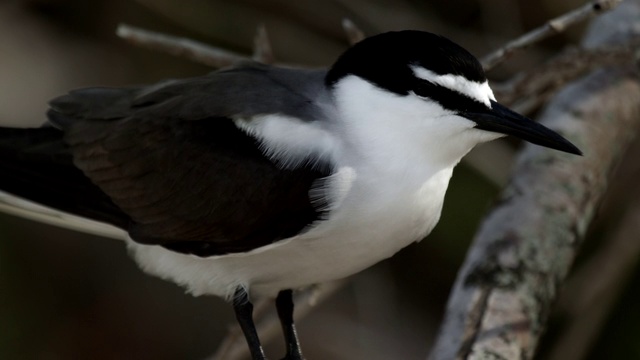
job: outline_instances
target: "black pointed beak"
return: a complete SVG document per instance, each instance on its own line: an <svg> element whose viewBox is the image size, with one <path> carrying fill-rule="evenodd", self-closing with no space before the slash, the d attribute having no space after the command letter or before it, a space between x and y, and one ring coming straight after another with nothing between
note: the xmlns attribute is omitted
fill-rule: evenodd
<svg viewBox="0 0 640 360"><path fill-rule="evenodd" d="M582 155L582 152L573 144L555 132L527 118L494 101L491 101L491 109L487 109L480 112L464 112L461 115L475 122L477 129L515 136L525 141L545 147L577 155Z"/></svg>

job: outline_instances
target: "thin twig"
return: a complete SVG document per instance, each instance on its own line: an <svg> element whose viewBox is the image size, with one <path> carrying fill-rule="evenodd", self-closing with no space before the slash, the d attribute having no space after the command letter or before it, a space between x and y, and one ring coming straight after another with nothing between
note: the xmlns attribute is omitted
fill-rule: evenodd
<svg viewBox="0 0 640 360"><path fill-rule="evenodd" d="M191 39L173 36L155 32L135 27L125 24L120 24L117 29L116 33L120 37L135 45L158 51L166 52L172 55L185 57L193 61L217 68L229 66L245 60L251 60L249 57L231 52L226 50L208 45Z"/></svg>
<svg viewBox="0 0 640 360"><path fill-rule="evenodd" d="M363 31L351 20L348 18L344 18L342 21L342 26L345 33L348 41L350 45L352 45L364 39L365 35Z"/></svg>
<svg viewBox="0 0 640 360"><path fill-rule="evenodd" d="M624 45L605 46L598 48L590 48L586 49L570 48L538 67L521 73L512 79L504 83L491 85L494 93L501 103L521 113L529 113L545 103L547 99L569 82L578 78L595 69L610 66L630 65L636 61L636 50L640 44L640 39L635 39Z"/></svg>
<svg viewBox="0 0 640 360"><path fill-rule="evenodd" d="M256 34L254 38L254 45L253 60L263 63L268 64L272 64L275 62L275 58L265 24L260 24L257 28Z"/></svg>
<svg viewBox="0 0 640 360"><path fill-rule="evenodd" d="M481 61L485 71L488 71L505 60L510 56L517 51L527 47L548 37L562 32L568 27L577 23L585 20L596 14L598 14L616 7L622 0L596 0L556 18L510 42L497 50L485 56Z"/></svg>
<svg viewBox="0 0 640 360"><path fill-rule="evenodd" d="M296 305L295 314L297 321L305 317L315 307L330 297L341 289L350 281L348 280L340 280L322 284L309 288L294 295L294 301ZM239 325L235 324L231 326L227 335L214 355L206 359L210 360L239 360L248 357L249 351L241 331ZM278 317L273 313L268 313L264 312L259 320L257 315L256 327L263 343L267 343L276 337L281 332ZM272 302L268 299L265 304L270 305ZM262 301L260 307L266 302Z"/></svg>

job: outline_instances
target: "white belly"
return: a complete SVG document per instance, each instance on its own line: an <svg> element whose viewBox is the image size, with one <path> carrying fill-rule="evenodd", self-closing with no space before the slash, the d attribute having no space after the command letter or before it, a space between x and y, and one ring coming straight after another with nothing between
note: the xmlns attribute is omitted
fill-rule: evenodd
<svg viewBox="0 0 640 360"><path fill-rule="evenodd" d="M439 219L445 192L453 169L449 168L435 174L421 184L404 188L399 184L394 193L377 194L370 187L355 180L341 200L339 206L331 211L329 220L320 221L305 233L249 252L204 258L172 252L159 246L142 245L129 240L129 247L135 259L146 272L175 282L183 286L194 295L210 294L229 298L238 286L243 286L258 295L272 295L281 289L298 288L317 283L349 276L391 256L410 243L421 239L431 231Z"/></svg>

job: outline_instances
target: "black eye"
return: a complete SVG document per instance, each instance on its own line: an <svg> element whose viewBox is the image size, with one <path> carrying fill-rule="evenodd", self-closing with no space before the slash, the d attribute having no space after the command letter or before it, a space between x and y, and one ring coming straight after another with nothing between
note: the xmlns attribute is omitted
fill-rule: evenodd
<svg viewBox="0 0 640 360"><path fill-rule="evenodd" d="M428 98L438 103L444 108L454 112L465 112L486 110L486 105L475 99L448 88L423 79L415 79L412 89L415 94L421 97Z"/></svg>
<svg viewBox="0 0 640 360"><path fill-rule="evenodd" d="M437 92L439 88L444 88L429 81L421 79L417 79L413 87L413 92L417 95L422 97L433 98Z"/></svg>

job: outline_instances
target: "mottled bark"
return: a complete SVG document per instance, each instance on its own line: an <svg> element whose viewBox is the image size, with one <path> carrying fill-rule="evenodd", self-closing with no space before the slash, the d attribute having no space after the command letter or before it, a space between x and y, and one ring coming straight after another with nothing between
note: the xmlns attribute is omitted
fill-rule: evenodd
<svg viewBox="0 0 640 360"><path fill-rule="evenodd" d="M608 179L628 145L640 129L640 83L635 64L624 67L602 69L568 86L551 100L541 116L541 122L563 134L585 152L582 158L528 145L519 156L510 181L499 201L482 224L455 283L446 311L445 320L430 356L430 360L475 359L532 359L552 304L572 264L594 212L606 190ZM585 46L600 46L629 40L640 24L640 0L625 1L618 9L593 22L585 41Z"/></svg>

